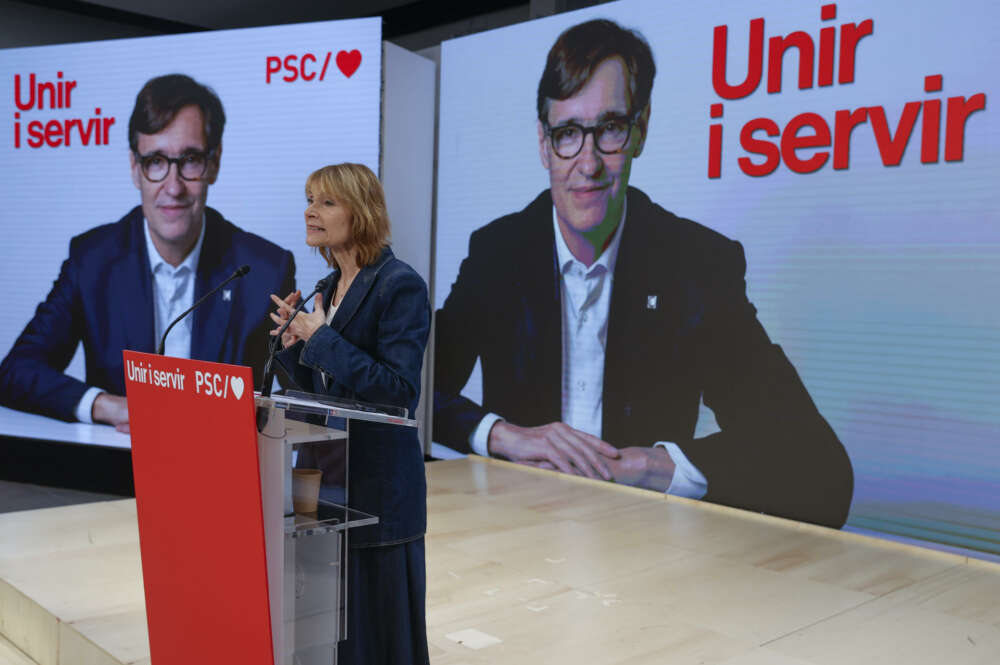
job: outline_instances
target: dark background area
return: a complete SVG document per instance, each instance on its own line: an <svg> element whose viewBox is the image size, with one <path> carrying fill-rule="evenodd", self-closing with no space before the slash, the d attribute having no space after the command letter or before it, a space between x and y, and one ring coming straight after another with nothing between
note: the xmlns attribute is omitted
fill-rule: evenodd
<svg viewBox="0 0 1000 665"><path fill-rule="evenodd" d="M0 0L0 41L0 48L191 32L208 30L242 28L327 20L380 16L383 20L383 38L414 51L438 46L444 40L554 14L599 4L604 0L483 0L476 2L457 2L441 0L297 0L282 2L271 0L173 0L166 2L158 0Z"/></svg>

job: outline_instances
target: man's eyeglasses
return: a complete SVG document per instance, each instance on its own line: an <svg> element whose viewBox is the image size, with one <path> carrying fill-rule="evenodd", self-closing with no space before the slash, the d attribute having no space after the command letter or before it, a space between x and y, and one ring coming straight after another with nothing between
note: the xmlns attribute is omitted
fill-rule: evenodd
<svg viewBox="0 0 1000 665"><path fill-rule="evenodd" d="M199 151L191 151L183 153L180 157L172 158L158 152L146 155L136 154L137 159L146 178L151 182L160 182L166 178L172 164L176 164L180 178L187 181L196 181L203 177L207 170L209 162L215 150L205 152Z"/></svg>
<svg viewBox="0 0 1000 665"><path fill-rule="evenodd" d="M622 151L628 143L635 120L631 117L620 116L607 119L595 126L585 127L576 123L569 123L553 127L546 126L547 133L554 151L559 158L570 159L578 155L582 149L588 134L594 134L594 143L598 151L604 154L614 154Z"/></svg>

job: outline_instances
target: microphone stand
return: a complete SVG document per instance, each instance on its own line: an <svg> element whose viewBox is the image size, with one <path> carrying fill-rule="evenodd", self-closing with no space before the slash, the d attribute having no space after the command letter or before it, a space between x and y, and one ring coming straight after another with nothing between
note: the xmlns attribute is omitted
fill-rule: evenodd
<svg viewBox="0 0 1000 665"><path fill-rule="evenodd" d="M278 350L281 344L281 336L287 329L292 321L302 310L307 303L318 293L324 292L331 286L336 276L336 272L318 281L315 287L308 297L302 299L287 320L278 331L269 345L269 353L264 369L263 379L260 393L261 397L267 397L271 395L275 371L273 364ZM263 407L257 407L257 421L258 431L262 432L267 423L268 417L268 411Z"/></svg>

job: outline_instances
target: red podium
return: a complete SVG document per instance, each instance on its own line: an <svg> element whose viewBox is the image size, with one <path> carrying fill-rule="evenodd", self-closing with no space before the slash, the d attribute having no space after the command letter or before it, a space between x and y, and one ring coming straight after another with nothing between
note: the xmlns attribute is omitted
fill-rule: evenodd
<svg viewBox="0 0 1000 665"><path fill-rule="evenodd" d="M229 662L245 665L328 665L336 662L336 643L346 637L346 559L350 528L376 523L379 518L345 508L349 494L347 464L350 420L359 419L416 427L416 421L406 418L405 410L358 403L334 403L322 397L300 393L263 398L254 394L250 368L125 351L124 355L141 553L151 657L154 665ZM324 460L317 510L298 514L293 508L293 470L305 461Z"/></svg>

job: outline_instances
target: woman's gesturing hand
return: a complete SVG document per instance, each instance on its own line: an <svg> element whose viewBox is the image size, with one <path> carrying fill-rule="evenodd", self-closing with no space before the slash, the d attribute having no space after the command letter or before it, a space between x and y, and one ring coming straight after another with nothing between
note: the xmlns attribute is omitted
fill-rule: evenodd
<svg viewBox="0 0 1000 665"><path fill-rule="evenodd" d="M289 317L294 310L301 298L301 292L297 290L283 299L273 294L270 297L274 303L278 306L275 312L271 313L270 316L277 326L269 333L273 336L278 334L278 330L287 322ZM283 348L287 348L295 344L299 339L292 331L286 330L282 335L281 341Z"/></svg>
<svg viewBox="0 0 1000 665"><path fill-rule="evenodd" d="M326 315L322 302L323 294L316 294L313 312L301 311L293 320L282 337L282 344L287 348L299 340L308 341L315 332L326 323ZM294 298L294 304L288 304L291 299L281 300L272 294L271 298L278 306L278 310L271 314L272 319L281 326L287 321L299 300L300 295Z"/></svg>

